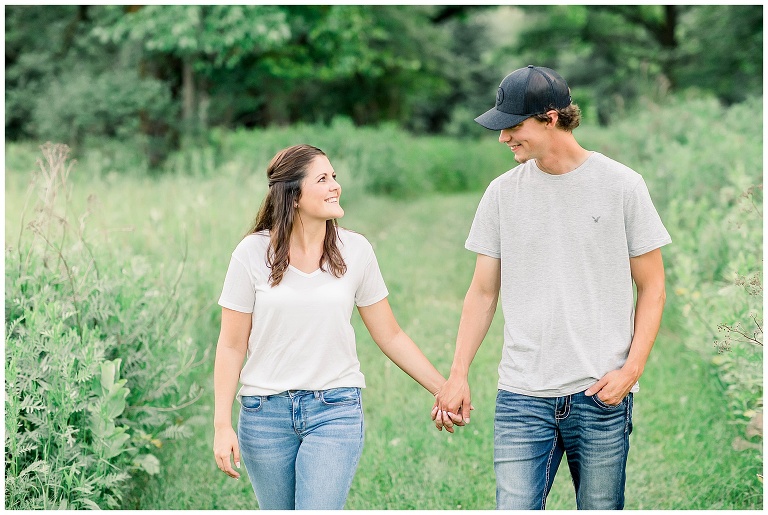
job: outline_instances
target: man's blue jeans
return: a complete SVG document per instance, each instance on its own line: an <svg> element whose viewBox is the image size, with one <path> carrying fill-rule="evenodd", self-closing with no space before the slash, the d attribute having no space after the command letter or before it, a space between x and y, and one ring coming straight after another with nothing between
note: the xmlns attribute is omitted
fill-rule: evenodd
<svg viewBox="0 0 768 515"><path fill-rule="evenodd" d="M563 454L566 454L576 493L577 508L582 509L623 509L626 474L626 462L629 449L629 436L632 430L632 414L633 396L631 392L618 406L607 406L595 396L586 396L583 392L557 398L537 398L499 390L497 397L495 422L494 461L497 483L497 509L543 509Z"/></svg>
<svg viewBox="0 0 768 515"><path fill-rule="evenodd" d="M240 452L261 509L305 509L322 510L343 509L363 449L363 415L359 388L336 388L322 391L295 390L268 396L242 396L238 430Z"/></svg>

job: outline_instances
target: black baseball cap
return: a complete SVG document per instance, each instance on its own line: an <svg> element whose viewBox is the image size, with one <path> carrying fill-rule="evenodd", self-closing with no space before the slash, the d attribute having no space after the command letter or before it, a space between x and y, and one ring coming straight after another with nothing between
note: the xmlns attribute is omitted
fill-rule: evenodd
<svg viewBox="0 0 768 515"><path fill-rule="evenodd" d="M484 127L493 130L500 130L515 126L533 115L547 112L548 110L566 107L572 103L569 88L565 80L553 70L549 68L529 65L524 68L517 69L505 77L498 88L495 106L474 120Z"/></svg>

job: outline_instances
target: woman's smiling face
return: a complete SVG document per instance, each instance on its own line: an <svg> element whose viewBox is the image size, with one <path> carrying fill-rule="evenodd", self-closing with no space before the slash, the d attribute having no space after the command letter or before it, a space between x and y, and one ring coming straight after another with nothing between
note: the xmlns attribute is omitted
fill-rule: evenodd
<svg viewBox="0 0 768 515"><path fill-rule="evenodd" d="M343 216L344 212L339 203L340 196L342 191L341 185L336 181L336 174L330 162L326 156L321 155L314 158L310 164L301 185L301 193L298 203L299 213L303 219L312 218L326 220L339 218Z"/></svg>

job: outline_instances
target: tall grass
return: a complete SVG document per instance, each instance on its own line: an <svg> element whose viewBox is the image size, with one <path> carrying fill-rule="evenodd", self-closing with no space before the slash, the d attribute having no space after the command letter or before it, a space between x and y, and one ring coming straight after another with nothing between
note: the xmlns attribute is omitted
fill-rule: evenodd
<svg viewBox="0 0 768 515"><path fill-rule="evenodd" d="M190 370L205 361L206 347L196 345L183 330L188 303L140 255L114 253L102 244L94 244L87 231L94 207L82 212L72 211L70 173L74 169L66 146L46 144L28 196L28 209L21 209L17 240L6 241L5 440L5 502L8 509L44 509L119 508L132 475L158 473L161 465L155 453L165 442L191 434L188 422L175 416L180 406L198 401L203 390L189 380ZM184 259L175 266L177 277Z"/></svg>
<svg viewBox="0 0 768 515"><path fill-rule="evenodd" d="M490 131L483 141L413 137L392 127L356 128L342 118L329 126L300 126L281 129L211 133L211 146L184 150L169 160L165 174L149 178L139 155L117 142L75 150L79 160L70 207L75 214L101 207L86 225L98 264L109 249L120 263L100 266L112 277L118 268L129 276L111 295L124 290L126 301L113 309L129 317L112 327L123 326L152 307L129 302L154 289L156 280L174 285L176 267L186 254L185 270L176 287L177 297L188 303L181 311L188 320L186 347L201 353L215 342L220 315L216 303L229 257L265 194L264 170L269 159L279 148L304 141L327 151L344 187L345 226L363 233L374 243L398 320L443 373L448 373L462 300L471 276L474 256L462 248L481 192L491 179L515 165L510 154ZM760 211L762 204L761 127L742 123L761 110L761 98L727 109L708 99L672 99L665 106L650 105L608 128L579 127L576 136L586 146L627 164L645 176L657 207L674 241L663 250L668 277L668 302L661 333L642 381L644 390L638 395L629 467L628 507L651 509L761 508L763 491L756 475L762 469L762 434L754 428L762 406L762 347L732 337L728 351L722 327L749 329L762 322L762 240ZM360 356L368 385L364 395L366 446L348 504L349 508L489 509L493 507L492 416L501 341L501 321L498 315L473 367L471 378L476 409L470 426L452 435L436 432L427 419L430 396L387 361L374 345L357 316L354 320ZM201 402L171 412L188 427L191 437L182 445L169 444L152 450L161 465L158 474L134 473L120 507L148 509L248 509L256 506L247 481L234 482L219 473L211 458L211 359L188 376L207 391ZM25 181L36 151L33 145L6 146L6 234L19 234ZM552 508L574 508L567 467L562 467L548 505ZM144 386L128 383L121 387L139 391ZM129 424L122 415L115 427Z"/></svg>

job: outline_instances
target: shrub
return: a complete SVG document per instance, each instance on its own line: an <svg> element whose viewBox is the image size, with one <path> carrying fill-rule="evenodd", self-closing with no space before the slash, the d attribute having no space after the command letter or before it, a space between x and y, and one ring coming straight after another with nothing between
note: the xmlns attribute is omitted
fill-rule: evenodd
<svg viewBox="0 0 768 515"><path fill-rule="evenodd" d="M482 139L459 139L443 136L416 136L391 124L384 124L374 127L356 127L347 118L335 118L330 125L300 125L282 129L276 128L253 130L240 130L222 135L220 139L222 156L242 162L244 170L262 175L270 158L281 148L301 142L317 146L326 152L334 166L342 173L340 180L349 181L369 193L400 198L410 198L435 192L456 192L482 189L494 178L515 165L512 156L489 133ZM349 182L341 182L346 189Z"/></svg>
<svg viewBox="0 0 768 515"><path fill-rule="evenodd" d="M159 284L142 256L121 256L91 245L85 235L89 211L76 218L68 212L71 190L68 179L73 163L68 161L69 147L49 144L42 147L44 157L29 193L39 192L32 221L22 228L16 247L6 246L6 362L5 385L6 509L45 509L118 508L127 481L133 474L158 472L160 464L152 452L168 440L190 434L189 421L177 420L176 410L199 399L201 388L188 382L191 370L200 362L195 347L183 334L186 306L174 288Z"/></svg>
<svg viewBox="0 0 768 515"><path fill-rule="evenodd" d="M41 138L48 138L67 142L72 145L80 143L88 136L104 136L123 139L134 138L139 131L141 116L152 120L169 116L174 109L168 86L155 79L142 77L133 69L119 69L94 75L90 70L80 68L71 70L48 83L47 88L39 97L32 116L36 134Z"/></svg>

